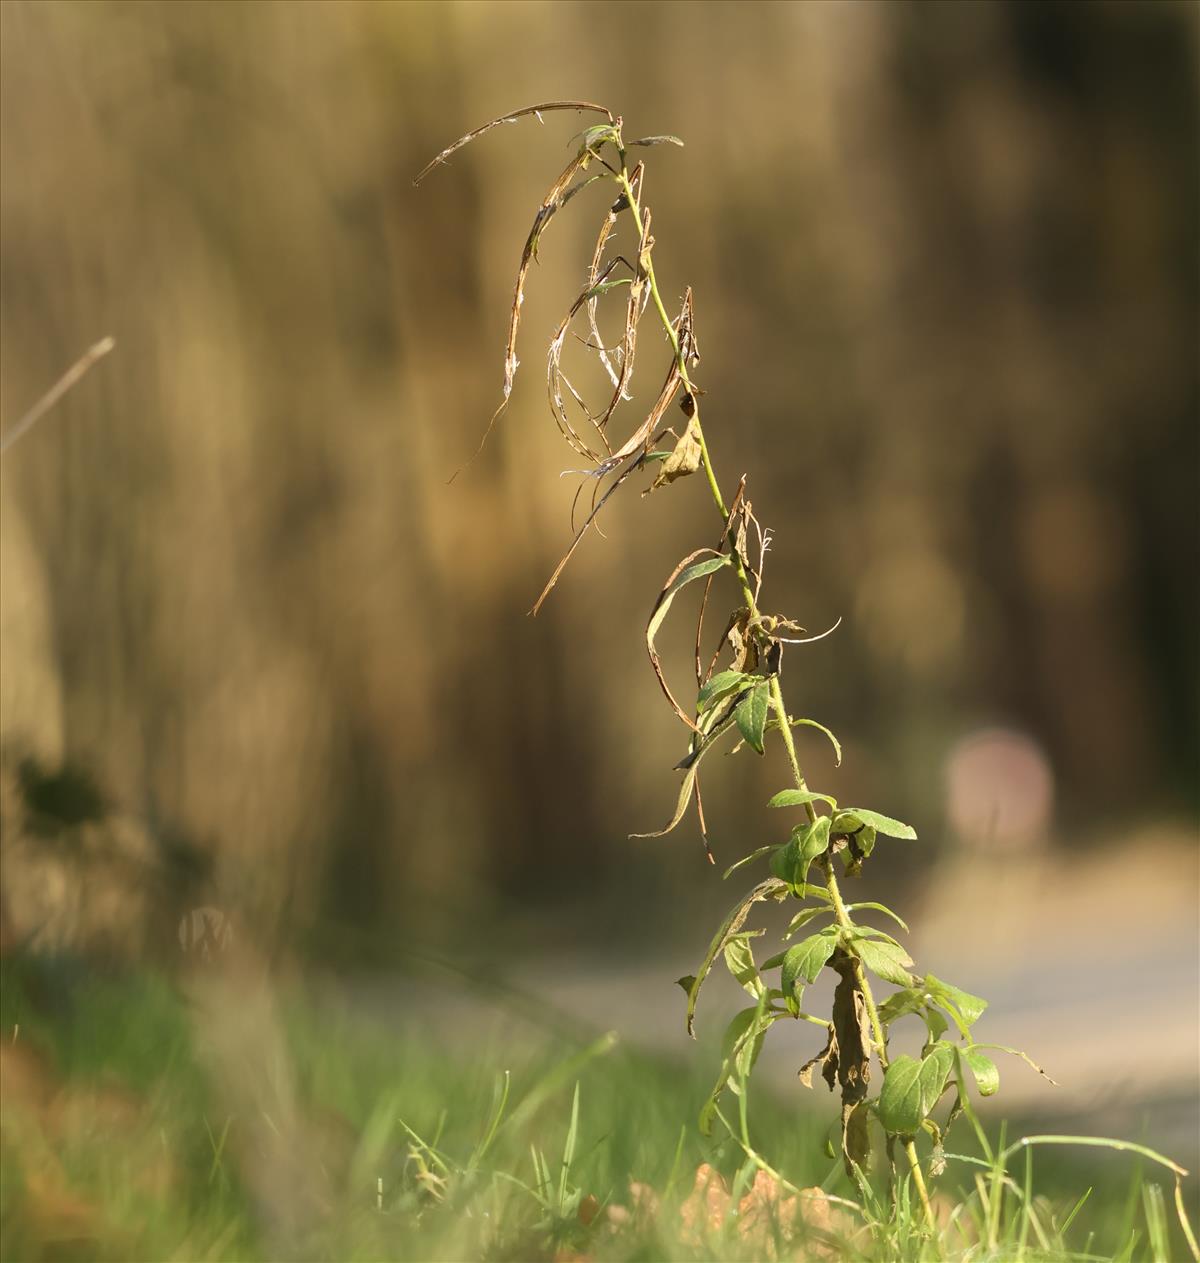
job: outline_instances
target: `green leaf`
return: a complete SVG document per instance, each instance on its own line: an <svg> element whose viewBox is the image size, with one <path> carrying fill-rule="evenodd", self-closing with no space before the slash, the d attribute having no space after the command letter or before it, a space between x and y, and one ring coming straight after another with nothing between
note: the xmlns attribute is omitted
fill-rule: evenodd
<svg viewBox="0 0 1200 1263"><path fill-rule="evenodd" d="M627 277L616 279L603 281L598 283L586 292L585 297L593 297L601 295L619 287L632 284L632 278Z"/></svg>
<svg viewBox="0 0 1200 1263"><path fill-rule="evenodd" d="M804 987L801 983L800 978L794 971L788 968L787 954L785 952L784 961L784 967L781 971L781 989L785 1005L790 1013L796 1017L799 1013L803 995Z"/></svg>
<svg viewBox="0 0 1200 1263"><path fill-rule="evenodd" d="M678 592L694 581L712 574L717 570L731 565L730 554L718 554L710 549L700 549L683 559L673 572L657 598L646 628L646 643L652 666L661 688L672 708L685 724L693 725L676 701L665 679L655 641L656 636ZM692 560L705 553L711 554L702 560Z"/></svg>
<svg viewBox="0 0 1200 1263"><path fill-rule="evenodd" d="M893 994L877 1007L881 1020L888 1025L902 1016L921 1013L925 1003L923 988L919 985L908 987Z"/></svg>
<svg viewBox="0 0 1200 1263"><path fill-rule="evenodd" d="M736 934L727 940L723 949L725 961L730 973L749 994L756 999L760 997L764 988L749 940L762 934L766 931L757 930Z"/></svg>
<svg viewBox="0 0 1200 1263"><path fill-rule="evenodd" d="M743 857L727 868L723 874L723 880L728 878L739 869L778 849L777 844L768 844Z"/></svg>
<svg viewBox="0 0 1200 1263"><path fill-rule="evenodd" d="M890 837L907 840L916 840L917 836L916 831L910 826L894 819L866 809L854 807L846 809L839 813L835 826L837 831L853 832L857 826L868 826L874 828L877 832Z"/></svg>
<svg viewBox="0 0 1200 1263"><path fill-rule="evenodd" d="M877 830L871 826L863 826L852 835L852 841L863 859L869 857L873 851L877 837Z"/></svg>
<svg viewBox="0 0 1200 1263"><path fill-rule="evenodd" d="M768 682L763 680L752 688L748 695L735 708L735 721L746 742L760 754L764 753L763 739L768 710Z"/></svg>
<svg viewBox="0 0 1200 1263"><path fill-rule="evenodd" d="M734 1016L727 1027L722 1040L723 1061L717 1080L700 1114L699 1125L702 1134L710 1136L719 1098L734 1074L748 1075L760 1051L766 1029L776 1020L786 1016L781 1012L766 1009L761 1001L758 1006L743 1010Z"/></svg>
<svg viewBox="0 0 1200 1263"><path fill-rule="evenodd" d="M839 741L830 729L816 721L808 718L797 718L789 717L789 723L793 726L806 726L814 728L823 733L833 746L835 754L835 766L840 766L842 759L842 749Z"/></svg>
<svg viewBox="0 0 1200 1263"><path fill-rule="evenodd" d="M759 1007L755 1005L740 1011L730 1020L722 1036L721 1043L721 1053L723 1058L729 1057L749 1031L759 1011Z"/></svg>
<svg viewBox="0 0 1200 1263"><path fill-rule="evenodd" d="M877 902L859 902L847 906L847 912L867 909L878 911L888 916L895 921L908 933L909 927L901 917L885 905Z"/></svg>
<svg viewBox="0 0 1200 1263"><path fill-rule="evenodd" d="M920 1082L921 1062L908 1055L901 1055L892 1059L885 1074L878 1105L878 1116L887 1133L905 1136L916 1134L923 1117Z"/></svg>
<svg viewBox="0 0 1200 1263"><path fill-rule="evenodd" d="M837 929L832 927L807 938L784 953L781 969L781 987L786 998L793 995L797 980L802 978L808 983L813 983L837 947Z"/></svg>
<svg viewBox="0 0 1200 1263"><path fill-rule="evenodd" d="M669 134L647 136L625 142L626 147L644 147L668 144L683 147L684 143L679 137Z"/></svg>
<svg viewBox="0 0 1200 1263"><path fill-rule="evenodd" d="M981 1017L987 1006L987 1001L941 980L930 974L925 976L925 987L936 1003L944 1007L964 1035L968 1033L971 1026Z"/></svg>
<svg viewBox="0 0 1200 1263"><path fill-rule="evenodd" d="M847 876L859 876L865 861L874 850L876 839L876 829L864 825L848 835L847 844L840 852Z"/></svg>
<svg viewBox="0 0 1200 1263"><path fill-rule="evenodd" d="M860 937L853 940L853 950L860 958L863 964L880 978L907 988L914 982L913 977L904 966L914 963L902 947L890 941Z"/></svg>
<svg viewBox="0 0 1200 1263"><path fill-rule="evenodd" d="M903 946L890 934L876 927L861 925L855 925L849 933L850 938L879 939L890 943L899 948Z"/></svg>
<svg viewBox="0 0 1200 1263"><path fill-rule="evenodd" d="M791 878L795 874L799 861L798 849L793 838L775 850L770 859L770 869L773 875L782 881L791 884Z"/></svg>
<svg viewBox="0 0 1200 1263"><path fill-rule="evenodd" d="M772 1020L771 1011L767 1009L764 999L756 1011L756 1016L746 1035L733 1050L733 1071L739 1079L744 1080L749 1076L761 1051L765 1032ZM739 1087L735 1083L734 1088L735 1093L739 1092Z"/></svg>
<svg viewBox="0 0 1200 1263"><path fill-rule="evenodd" d="M920 981L915 984L895 993L879 1005L879 1015L885 1024L889 1024L902 1016L911 1014L920 1016L927 1026L931 1041L936 1041L946 1032L948 1024L939 1011L929 1006L926 990Z"/></svg>
<svg viewBox="0 0 1200 1263"><path fill-rule="evenodd" d="M801 806L818 801L825 801L831 808L836 809L836 801L831 796L811 791L801 791L797 789L787 789L776 794L767 802L769 807L778 807Z"/></svg>
<svg viewBox="0 0 1200 1263"><path fill-rule="evenodd" d="M833 747L835 755L835 766L840 766L842 759L842 751L840 743L832 731L815 720L804 718L789 717L788 723L790 727L808 726L813 728L824 734L828 739ZM780 728L778 719L770 718L765 728L769 731Z"/></svg>
<svg viewBox="0 0 1200 1263"><path fill-rule="evenodd" d="M748 681L757 678L741 671L725 670L714 675L702 686L697 699L697 713L702 712L712 703L738 690Z"/></svg>
<svg viewBox="0 0 1200 1263"><path fill-rule="evenodd" d="M1006 1053L1018 1057L1049 1082L1057 1087L1057 1082L1050 1077L1043 1068L1035 1062L1023 1051L1015 1047L992 1043L983 1043L972 1046L976 1048L986 1048Z"/></svg>
<svg viewBox="0 0 1200 1263"><path fill-rule="evenodd" d="M801 883L795 885L791 892L795 898L800 899L811 897L820 899L827 903L832 905L832 898L826 888L820 885Z"/></svg>
<svg viewBox="0 0 1200 1263"><path fill-rule="evenodd" d="M582 130L570 139L579 141L582 146L590 147L601 141L611 140L615 143L619 138L619 134L612 123L597 123Z"/></svg>
<svg viewBox="0 0 1200 1263"><path fill-rule="evenodd" d="M810 824L798 826L794 829L788 843L777 851L770 862L773 874L795 887L805 884L808 871L813 860L828 849L830 818L824 815Z"/></svg>
<svg viewBox="0 0 1200 1263"><path fill-rule="evenodd" d="M832 914L832 909L827 906L812 906L803 909L795 915L789 924L783 937L785 940L790 938L801 928L810 921L818 916Z"/></svg>
<svg viewBox="0 0 1200 1263"><path fill-rule="evenodd" d="M793 831L798 837L800 860L804 870L801 878L806 878L808 867L812 861L828 850L830 839L830 818L823 815L809 825Z"/></svg>
<svg viewBox="0 0 1200 1263"><path fill-rule="evenodd" d="M962 1049L961 1054L972 1072L981 1095L985 1097L993 1095L999 1090L999 1075L997 1065L988 1057L972 1048Z"/></svg>
<svg viewBox="0 0 1200 1263"><path fill-rule="evenodd" d="M678 766L685 771L672 818L662 829L653 832L631 834L630 838L655 838L664 836L676 828L686 812L694 792L700 762L720 737L732 727L734 721L730 718L723 721L709 734L695 736L693 741L700 741Z"/></svg>
<svg viewBox="0 0 1200 1263"><path fill-rule="evenodd" d="M948 1077L955 1064L956 1047L944 1041L936 1041L926 1053L922 1061L919 1079L922 1097L922 1116L928 1114L934 1107L944 1091Z"/></svg>
<svg viewBox="0 0 1200 1263"><path fill-rule="evenodd" d="M935 1042L948 1030L948 1023L939 1010L926 1005L921 1014L929 1032L930 1039Z"/></svg>
<svg viewBox="0 0 1200 1263"><path fill-rule="evenodd" d="M750 891L728 914L712 941L699 971L693 981L689 992L687 1010L687 1030L695 1038L694 1023L696 1005L700 990L718 955L722 953L727 942L741 929L753 905L757 902L769 899L777 900L786 896L788 889L786 883L772 878L761 883Z"/></svg>
<svg viewBox="0 0 1200 1263"><path fill-rule="evenodd" d="M688 565L669 583L660 596L649 625L655 632L660 627L675 595L687 585L732 563L729 554L720 554Z"/></svg>
<svg viewBox="0 0 1200 1263"><path fill-rule="evenodd" d="M934 1106L941 1095L954 1062L955 1049L952 1044L938 1042L920 1061L905 1054L892 1060L886 1072L878 1106L880 1120L889 1133L902 1136L911 1136L917 1132L924 1118Z"/></svg>

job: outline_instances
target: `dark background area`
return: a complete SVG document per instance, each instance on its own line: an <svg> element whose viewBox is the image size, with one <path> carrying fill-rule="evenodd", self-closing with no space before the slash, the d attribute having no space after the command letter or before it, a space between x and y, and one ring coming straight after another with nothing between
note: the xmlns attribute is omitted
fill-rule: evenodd
<svg viewBox="0 0 1200 1263"><path fill-rule="evenodd" d="M545 953L551 946L704 940L710 912L728 901L690 823L665 840L627 840L667 818L684 743L647 667L641 627L675 560L716 536L701 482L617 498L536 621L525 614L567 541L574 455L558 442L540 386L542 348L585 270L604 196L583 195L552 226L530 284L513 403L481 458L449 485L498 402L507 311L522 240L577 122L571 114L497 130L414 190L412 175L454 137L503 110L564 95L609 103L636 132L677 132L687 148L647 151L658 272L670 296L695 287L708 437L727 489L745 472L756 512L776 533L765 590L769 607L834 636L789 652L784 683L793 709L828 723L847 747L840 771L819 734L800 738L813 784L915 822L923 843L878 857L879 887L925 884L937 859L1047 854L1075 865L1153 829L1167 840L1164 880L1194 885L1197 742L1197 142L1195 9L1185 4L35 4L9 2L2 23L2 417L11 426L86 346L111 333L117 349L3 460L4 915L20 937L123 956L147 950L191 903L218 905L263 944L341 959L373 958L400 943ZM784 783L781 763L741 755L709 773L706 801L719 866L774 837L762 802ZM74 857L34 840L37 797L57 780L94 786L103 840ZM646 336L643 384L657 387L663 352ZM688 653L684 630L668 643L681 679Z"/></svg>

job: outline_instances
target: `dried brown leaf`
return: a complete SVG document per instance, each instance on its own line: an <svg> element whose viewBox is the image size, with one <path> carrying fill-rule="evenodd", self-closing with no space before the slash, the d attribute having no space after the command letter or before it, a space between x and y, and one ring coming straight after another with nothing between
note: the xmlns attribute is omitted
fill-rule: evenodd
<svg viewBox="0 0 1200 1263"><path fill-rule="evenodd" d="M837 1079L841 1086L842 1114L842 1151L847 1171L853 1179L853 1165L863 1166L869 1153L866 1108L859 1108L867 1096L870 1073L871 1030L863 994L858 984L852 956L839 949L830 960L830 965L841 977L834 996L833 1022L839 1053Z"/></svg>
<svg viewBox="0 0 1200 1263"><path fill-rule="evenodd" d="M737 1215L738 1235L757 1252L754 1256L770 1260L779 1258L781 1248L789 1251L786 1257L795 1257L791 1252L802 1238L805 1249L802 1258L829 1260L845 1257L835 1233L845 1225L845 1217L839 1213L835 1219L829 1196L818 1187L796 1190L787 1195L789 1186L772 1173L760 1168L750 1189L739 1202Z"/></svg>
<svg viewBox="0 0 1200 1263"><path fill-rule="evenodd" d="M698 1247L703 1245L707 1237L720 1232L731 1207L732 1198L723 1178L710 1164L701 1164L697 1169L692 1192L680 1207L681 1239L687 1244Z"/></svg>
<svg viewBox="0 0 1200 1263"><path fill-rule="evenodd" d="M606 284L613 271L620 265L630 266L622 256L612 259L596 276L589 272L588 283L574 301L559 325L549 345L547 368L547 387L551 411L561 432L573 449L597 466L607 457L593 450L571 424L562 395L564 385L593 425L597 422L561 370L561 359L567 331L581 308L594 303L597 288Z"/></svg>
<svg viewBox="0 0 1200 1263"><path fill-rule="evenodd" d="M700 688L714 671L721 651L742 612L736 611L723 633L709 664L707 672L703 669L701 658L704 620L712 584L711 575L704 591L698 616L695 643L695 665L697 684ZM723 550L728 534L728 520L737 510L743 498L746 480L743 475L733 501L726 523L716 547ZM685 411L687 403L691 400L691 409L688 413L690 420L698 420L698 406L694 394L690 394L684 399ZM741 670L740 666L735 662L730 669Z"/></svg>
<svg viewBox="0 0 1200 1263"><path fill-rule="evenodd" d="M579 101L553 101L530 106L493 119L461 137L442 151L421 170L412 182L417 186L434 169L445 162L456 151L498 126L514 123L524 116L539 116L543 113L568 110L596 112L605 115L611 123L616 121L614 115L605 107L594 103Z"/></svg>
<svg viewBox="0 0 1200 1263"><path fill-rule="evenodd" d="M594 288L599 279L602 259L609 240L615 228L618 216L622 209L628 209L628 202L623 195L613 203L601 225L588 273L588 289ZM588 326L596 345L599 358L614 387L619 385L619 372L614 369L597 324L597 299L593 297L587 301ZM640 168L634 171L640 185Z"/></svg>
<svg viewBox="0 0 1200 1263"><path fill-rule="evenodd" d="M663 463L651 486L642 493L644 497L661 486L667 485L682 477L695 473L699 469L702 456L699 425L694 414L683 434L678 440L672 452Z"/></svg>
<svg viewBox="0 0 1200 1263"><path fill-rule="evenodd" d="M819 1065L832 1092L836 1078L838 1055L835 1025L831 1023L828 1027L828 1037L825 1047L802 1066L798 1072L798 1076L803 1086L811 1089L812 1085L813 1070Z"/></svg>
<svg viewBox="0 0 1200 1263"><path fill-rule="evenodd" d="M748 673L757 671L759 656L755 639L749 630L750 619L749 610L743 606L731 614L712 657L705 678L714 672L722 650L728 645L731 657L727 669Z"/></svg>
<svg viewBox="0 0 1200 1263"><path fill-rule="evenodd" d="M856 1105L842 1105L842 1150L847 1173L854 1179L853 1166L864 1169L870 1155L869 1112L866 1104L861 1102Z"/></svg>
<svg viewBox="0 0 1200 1263"><path fill-rule="evenodd" d="M692 292L690 286L686 292L678 321L680 356L672 361L658 398L644 421L619 449L600 468L614 465L625 459L641 446L647 452L658 444L666 432L655 434L656 428L682 385L683 379L680 369L680 360L686 360L687 350L694 344L691 333L692 321Z"/></svg>
<svg viewBox="0 0 1200 1263"><path fill-rule="evenodd" d="M653 240L650 234L651 214L648 208L642 208L642 228L633 276L627 299L625 327L619 353L619 367L612 397L608 405L595 421L596 428L602 433L622 399L627 395L634 368L638 322L640 318L647 281L644 262L652 248ZM615 454L614 459L622 459Z"/></svg>
<svg viewBox="0 0 1200 1263"><path fill-rule="evenodd" d="M541 236L553 217L588 181L572 188L571 183L577 174L584 170L595 156L594 152L585 146L575 156L549 188L536 214L524 247L516 281L511 309L504 365L504 382L501 402L490 419L476 450L466 464L473 462L482 451L496 423L506 410L512 391L519 362L516 353L521 308L524 300L524 288L529 269L536 256ZM451 478L452 483L460 471L461 467Z"/></svg>

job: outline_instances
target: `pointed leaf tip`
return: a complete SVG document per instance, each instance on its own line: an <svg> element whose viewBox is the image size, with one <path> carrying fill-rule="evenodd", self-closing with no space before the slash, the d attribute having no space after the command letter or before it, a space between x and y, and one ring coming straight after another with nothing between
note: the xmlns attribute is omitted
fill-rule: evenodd
<svg viewBox="0 0 1200 1263"><path fill-rule="evenodd" d="M762 680L752 688L745 698L740 702L735 710L735 720L742 735L750 746L760 754L764 753L764 733L768 710L768 685L766 680Z"/></svg>

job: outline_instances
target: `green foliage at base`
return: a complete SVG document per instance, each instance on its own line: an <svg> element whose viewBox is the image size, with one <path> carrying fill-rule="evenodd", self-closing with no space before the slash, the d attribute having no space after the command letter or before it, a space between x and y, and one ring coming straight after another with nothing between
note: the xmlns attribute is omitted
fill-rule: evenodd
<svg viewBox="0 0 1200 1263"><path fill-rule="evenodd" d="M689 1124L711 1092L711 1083L681 1065L628 1050L612 1035L574 1039L506 1020L480 1030L429 1022L421 1012L380 1013L358 981L329 979L318 988L272 991L285 1057L251 1045L220 1070L209 1047L213 1018L185 991L154 975L98 976L82 967L8 959L0 979L0 1024L5 1050L0 1258L16 1263L71 1259L210 1260L710 1259L823 1257L862 1260L989 1258L1155 1260L1187 1257L1172 1210L1173 1182L1116 1156L1051 1170L1033 1149L991 1145L991 1157L965 1144L944 1155L940 1234L931 1238L904 1175L895 1198L866 1204L829 1146L827 1121L760 1090L751 1104L739 1072L741 1117L708 1141ZM703 1163L716 1168L733 1209L765 1178L811 1197L823 1188L835 1213L832 1225L795 1235L782 1225L760 1224L751 1238L735 1213L697 1227L695 1185ZM274 1128L283 1134L275 1180L260 1148ZM40 1086L18 1077L40 1066Z"/></svg>

